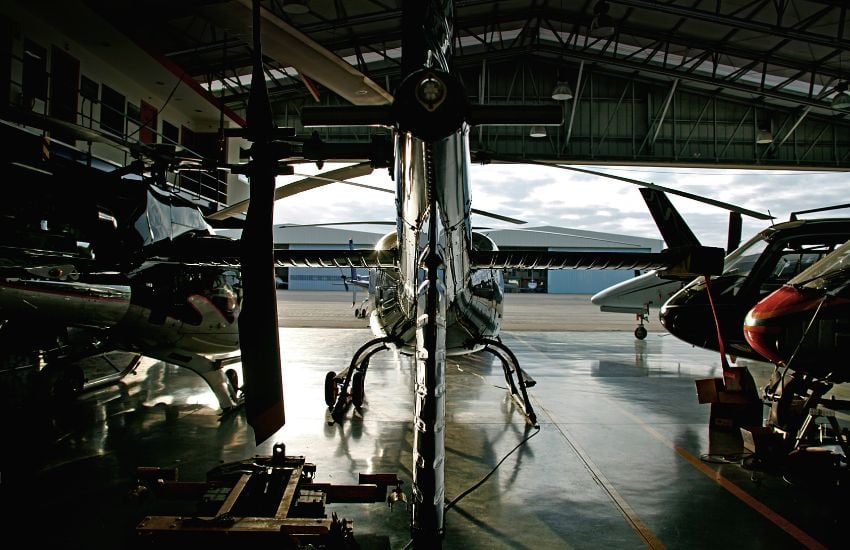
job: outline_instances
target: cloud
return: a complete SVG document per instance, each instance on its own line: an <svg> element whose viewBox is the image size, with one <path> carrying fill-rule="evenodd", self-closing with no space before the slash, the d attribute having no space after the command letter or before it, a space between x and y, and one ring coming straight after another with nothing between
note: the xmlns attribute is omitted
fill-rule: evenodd
<svg viewBox="0 0 850 550"><path fill-rule="evenodd" d="M661 237L643 201L636 185L603 177L536 165L472 165L469 174L472 204L474 208L528 220L529 226L550 225L651 238ZM645 181L730 203L746 208L775 215L777 221L786 221L791 212L847 202L846 196L847 176L840 172L805 172L750 170L712 170L636 167L588 166L583 168L631 179ZM275 223L320 223L379 220L394 221L396 216L395 195L338 183L334 183L281 201L275 207ZM723 209L671 194L671 200L704 245L726 247L729 214ZM373 174L352 181L394 190L395 186L385 170L376 170ZM743 235L745 239L767 226L768 222L745 217L743 221ZM492 227L506 227L510 224L475 215L472 223ZM320 173L314 166L301 166L299 172L309 174ZM816 214L821 217L847 215L846 210ZM279 183L296 181L300 177L279 178ZM325 171L339 166L327 165Z"/></svg>

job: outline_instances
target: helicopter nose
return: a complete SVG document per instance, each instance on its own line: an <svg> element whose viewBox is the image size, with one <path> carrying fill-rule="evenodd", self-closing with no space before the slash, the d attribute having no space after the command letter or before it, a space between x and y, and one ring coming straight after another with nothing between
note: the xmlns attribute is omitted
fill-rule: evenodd
<svg viewBox="0 0 850 550"><path fill-rule="evenodd" d="M660 308L659 319L662 325L671 334L684 341L701 347L712 341L716 341L716 330L711 309L698 293L678 293L672 297Z"/></svg>
<svg viewBox="0 0 850 550"><path fill-rule="evenodd" d="M666 330L672 334L678 336L677 332L682 325L686 326L690 324L689 318L692 314L692 308L688 308L685 304L685 300L675 295L662 305L659 311L659 320Z"/></svg>
<svg viewBox="0 0 850 550"><path fill-rule="evenodd" d="M745 338L751 347L758 353L770 361L779 364L784 364L788 358L782 349L781 342L788 339L784 337L794 321L794 315L812 308L812 298L790 286L783 286L760 301L746 315L743 328Z"/></svg>

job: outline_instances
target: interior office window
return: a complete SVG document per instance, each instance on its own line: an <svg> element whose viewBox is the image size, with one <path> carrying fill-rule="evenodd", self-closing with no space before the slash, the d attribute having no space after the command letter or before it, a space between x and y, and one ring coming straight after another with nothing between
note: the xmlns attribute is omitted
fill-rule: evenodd
<svg viewBox="0 0 850 550"><path fill-rule="evenodd" d="M124 124L125 118L126 100L125 96L114 90L104 83L101 88L101 106L100 125L102 129L120 135L124 135Z"/></svg>
<svg viewBox="0 0 850 550"><path fill-rule="evenodd" d="M23 96L28 100L37 99L46 100L47 96L47 53L45 48L26 38L24 43L22 85Z"/></svg>
<svg viewBox="0 0 850 550"><path fill-rule="evenodd" d="M179 141L179 129L174 125L164 120L163 120L162 124L162 128L163 142L170 144L177 144Z"/></svg>
<svg viewBox="0 0 850 550"><path fill-rule="evenodd" d="M94 106L98 101L100 93L100 87L97 82L81 74L80 79L80 95L82 99L81 112L83 119L83 124L88 127L93 127L94 119Z"/></svg>
<svg viewBox="0 0 850 550"><path fill-rule="evenodd" d="M140 120L141 116L139 106L135 104L131 103L127 103L127 121L136 125L140 125Z"/></svg>
<svg viewBox="0 0 850 550"><path fill-rule="evenodd" d="M51 52L50 96L49 111L51 116L68 122L77 123L77 118L79 96L78 92L80 75L80 61L60 48L53 46Z"/></svg>

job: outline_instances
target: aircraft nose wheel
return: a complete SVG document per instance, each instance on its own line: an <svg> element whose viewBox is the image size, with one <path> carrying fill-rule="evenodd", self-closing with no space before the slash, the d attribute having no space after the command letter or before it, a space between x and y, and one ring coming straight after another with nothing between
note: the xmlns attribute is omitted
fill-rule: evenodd
<svg viewBox="0 0 850 550"><path fill-rule="evenodd" d="M648 321L648 309L644 312L636 315L637 320L639 324L634 331L634 335L637 339L642 340L646 338L648 332L644 325L644 322Z"/></svg>
<svg viewBox="0 0 850 550"><path fill-rule="evenodd" d="M354 406L359 408L363 405L365 396L365 372L361 371L358 371L353 374L351 392L351 399Z"/></svg>
<svg viewBox="0 0 850 550"><path fill-rule="evenodd" d="M336 373L333 371L329 371L326 375L324 386L324 393L326 405L329 407L333 407L338 397L339 387L336 378Z"/></svg>
<svg viewBox="0 0 850 550"><path fill-rule="evenodd" d="M359 408L363 405L365 397L365 377L371 356L379 351L389 349L387 343L396 343L395 337L388 336L371 340L359 348L352 359L350 365L339 374L331 371L326 374L324 386L325 401L330 410L332 422L341 422L344 415L344 410L349 403Z"/></svg>

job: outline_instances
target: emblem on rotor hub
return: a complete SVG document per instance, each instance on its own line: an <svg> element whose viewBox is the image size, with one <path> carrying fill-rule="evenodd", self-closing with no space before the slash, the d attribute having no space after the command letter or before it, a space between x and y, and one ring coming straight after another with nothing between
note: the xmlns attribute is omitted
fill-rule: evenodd
<svg viewBox="0 0 850 550"><path fill-rule="evenodd" d="M415 93L417 101L429 112L433 112L445 101L447 94L447 90L445 84L434 73L428 72L420 80Z"/></svg>

